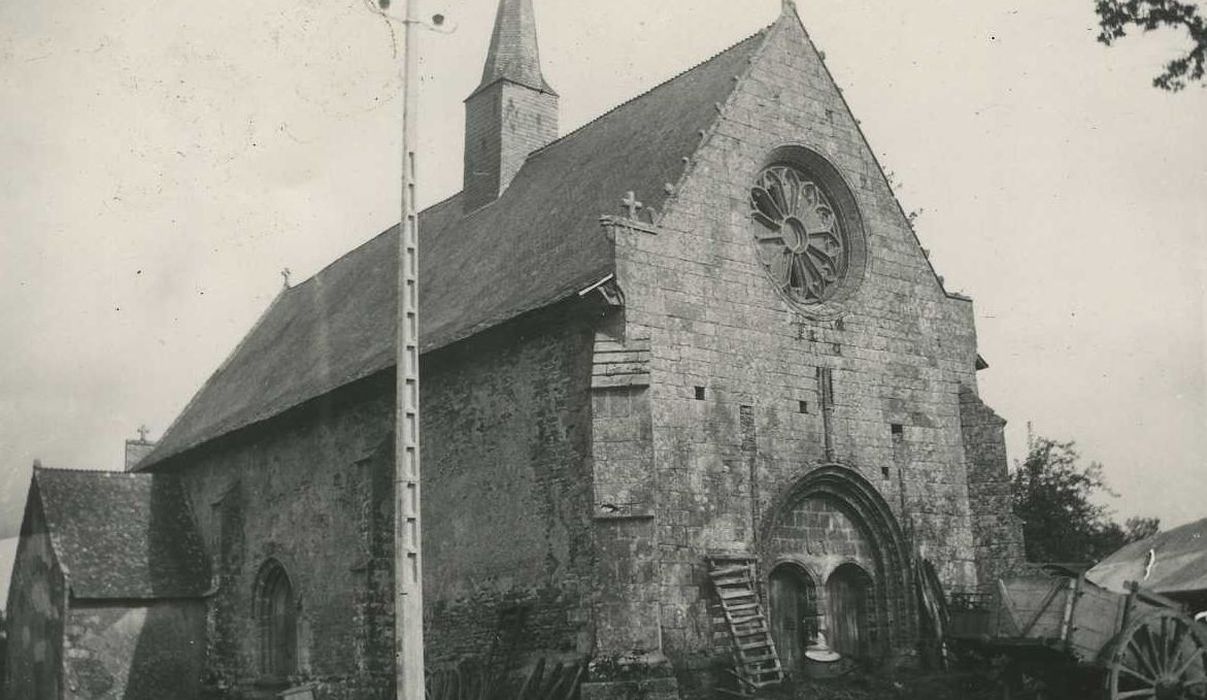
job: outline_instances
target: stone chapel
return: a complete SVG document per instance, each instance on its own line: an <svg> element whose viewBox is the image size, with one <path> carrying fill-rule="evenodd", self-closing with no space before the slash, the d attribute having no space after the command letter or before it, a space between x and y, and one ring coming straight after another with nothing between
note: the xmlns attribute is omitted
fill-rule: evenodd
<svg viewBox="0 0 1207 700"><path fill-rule="evenodd" d="M911 662L927 637L929 596L985 587L1022 558L1021 533L1011 513L1002 420L977 395L978 353L972 300L945 290L839 90L791 4L765 29L569 133L558 135L558 92L543 78L531 0L501 0L480 86L465 100L464 189L421 213L420 301L425 632L429 667L486 654L501 639L511 639L521 658L589 659L584 697L707 697L753 638L782 674L803 673L809 649L824 648L872 668ZM124 474L38 472L31 487L15 581L50 581L13 587L6 678L9 697L264 698L300 685L320 699L392 698L392 461L397 229L390 229L281 293L138 466ZM166 677L141 679L149 655L177 647L187 659ZM121 527L97 525L107 512L124 519Z"/></svg>

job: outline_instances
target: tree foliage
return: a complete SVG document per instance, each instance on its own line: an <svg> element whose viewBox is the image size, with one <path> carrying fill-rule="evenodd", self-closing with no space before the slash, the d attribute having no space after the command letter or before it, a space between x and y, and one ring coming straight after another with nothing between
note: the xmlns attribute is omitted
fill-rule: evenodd
<svg viewBox="0 0 1207 700"><path fill-rule="evenodd" d="M1133 517L1127 519L1124 525L1124 534L1127 542L1138 541L1159 533L1159 518L1149 517Z"/></svg>
<svg viewBox="0 0 1207 700"><path fill-rule="evenodd" d="M1030 440L1027 458L1017 466L1012 477L1014 511L1023 522L1027 560L1038 562L1096 562L1129 542L1154 534L1160 528L1157 518L1130 518L1123 527L1112 520L1107 506L1094 503L1093 499L1101 494L1114 496L1103 478L1101 465L1093 462L1084 467L1073 442L1064 442L1038 437Z"/></svg>
<svg viewBox="0 0 1207 700"><path fill-rule="evenodd" d="M1137 29L1147 32L1162 28L1183 28L1188 31L1192 45L1186 54L1172 60L1165 66L1165 70L1152 81L1155 87L1173 92L1183 89L1189 83L1203 80L1207 61L1207 22L1202 15L1200 4L1179 0L1096 0L1096 9L1100 26L1098 41L1109 46L1116 40L1125 36L1129 30Z"/></svg>

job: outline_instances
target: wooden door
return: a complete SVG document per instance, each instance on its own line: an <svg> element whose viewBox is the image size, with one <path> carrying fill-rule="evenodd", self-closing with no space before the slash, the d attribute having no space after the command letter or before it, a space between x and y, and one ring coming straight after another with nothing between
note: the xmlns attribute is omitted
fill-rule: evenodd
<svg viewBox="0 0 1207 700"><path fill-rule="evenodd" d="M867 656L868 616L871 592L871 579L860 567L853 564L843 564L832 573L826 585L829 605L829 618L830 645L836 651L844 655L858 658Z"/></svg>
<svg viewBox="0 0 1207 700"><path fill-rule="evenodd" d="M794 565L781 565L773 570L769 579L769 602L772 637L783 668L790 674L803 668L805 650L812 640L815 624L815 599L813 583L806 572Z"/></svg>

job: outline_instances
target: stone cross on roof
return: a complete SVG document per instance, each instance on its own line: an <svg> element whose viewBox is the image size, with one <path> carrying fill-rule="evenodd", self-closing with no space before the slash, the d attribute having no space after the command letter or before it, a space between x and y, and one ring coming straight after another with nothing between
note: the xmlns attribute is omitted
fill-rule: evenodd
<svg viewBox="0 0 1207 700"><path fill-rule="evenodd" d="M627 212L627 217L631 219L637 220L639 211L644 207L643 203L638 201L633 191L628 191L622 201L622 206Z"/></svg>
<svg viewBox="0 0 1207 700"><path fill-rule="evenodd" d="M139 442L147 442L147 436L150 431L148 427L144 424L139 427L136 431L139 435Z"/></svg>

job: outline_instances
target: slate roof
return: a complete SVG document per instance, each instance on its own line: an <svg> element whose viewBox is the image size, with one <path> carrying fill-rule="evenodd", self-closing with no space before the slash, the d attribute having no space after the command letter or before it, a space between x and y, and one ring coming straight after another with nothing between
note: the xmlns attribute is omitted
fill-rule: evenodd
<svg viewBox="0 0 1207 700"><path fill-rule="evenodd" d="M498 10L481 82L475 93L500 80L507 80L542 92L557 95L543 77L540 65L535 19L531 0L501 0Z"/></svg>
<svg viewBox="0 0 1207 700"><path fill-rule="evenodd" d="M1207 591L1207 518L1205 518L1130 544L1117 551L1089 570L1086 575L1090 580L1109 589L1124 593L1126 581L1135 581L1156 593L1171 594ZM1145 579L1150 551L1154 553L1152 565Z"/></svg>
<svg viewBox="0 0 1207 700"><path fill-rule="evenodd" d="M34 481L53 546L75 598L92 599L147 599L199 597L211 584L208 562L175 475L45 469L35 468Z"/></svg>
<svg viewBox="0 0 1207 700"><path fill-rule="evenodd" d="M620 213L620 201L628 190L659 211L668 196L666 185L677 184L701 137L717 117L716 105L725 102L765 36L766 29L531 154L499 199L465 215L458 195L433 206L420 214L420 351L429 352L522 314L565 299L614 272L614 251L598 223L601 214ZM203 386L140 466L140 470L229 432L263 420L347 384L394 366L395 359L396 226L352 251L306 281L282 292L228 359Z"/></svg>

